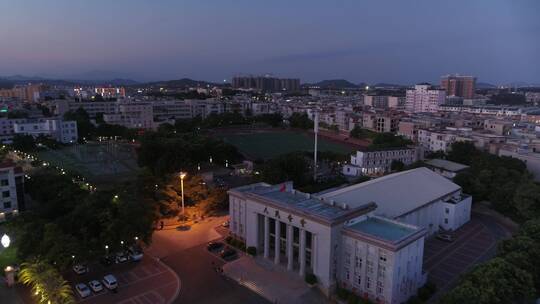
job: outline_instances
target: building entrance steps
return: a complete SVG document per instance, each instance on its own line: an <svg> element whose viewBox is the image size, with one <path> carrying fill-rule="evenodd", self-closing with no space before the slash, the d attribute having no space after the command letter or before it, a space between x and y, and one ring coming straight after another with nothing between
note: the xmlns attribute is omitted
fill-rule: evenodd
<svg viewBox="0 0 540 304"><path fill-rule="evenodd" d="M272 303L286 304L307 303L330 303L318 289L309 287L299 275L296 271L287 271L286 265L275 265L273 259L266 259L262 257L252 257L244 256L234 261L226 264L223 267L225 275L242 285L250 289L268 300Z"/></svg>

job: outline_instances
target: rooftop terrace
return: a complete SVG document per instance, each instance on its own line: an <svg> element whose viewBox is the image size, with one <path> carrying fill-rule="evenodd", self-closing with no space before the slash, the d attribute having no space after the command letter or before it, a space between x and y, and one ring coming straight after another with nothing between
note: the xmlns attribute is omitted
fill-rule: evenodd
<svg viewBox="0 0 540 304"><path fill-rule="evenodd" d="M375 237L375 238L394 243L406 238L412 235L421 230L420 228L415 228L412 226L401 224L396 223L392 221L376 217L370 217L363 221L354 224L348 227L348 229L352 230Z"/></svg>

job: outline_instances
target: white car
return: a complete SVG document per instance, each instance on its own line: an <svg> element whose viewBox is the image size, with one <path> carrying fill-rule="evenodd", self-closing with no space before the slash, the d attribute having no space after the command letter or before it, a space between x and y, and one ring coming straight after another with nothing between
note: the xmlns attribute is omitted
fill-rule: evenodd
<svg viewBox="0 0 540 304"><path fill-rule="evenodd" d="M132 261L138 261L142 260L143 256L143 252L134 248L131 248L128 250L129 258Z"/></svg>
<svg viewBox="0 0 540 304"><path fill-rule="evenodd" d="M86 273L89 272L89 268L85 265L81 264L77 264L72 266L73 270L76 274L81 275Z"/></svg>
<svg viewBox="0 0 540 304"><path fill-rule="evenodd" d="M117 264L119 263L123 263L127 261L128 259L126 254L124 253L126 252L120 252L116 253L116 258L115 260Z"/></svg>
<svg viewBox="0 0 540 304"><path fill-rule="evenodd" d="M81 298L85 298L91 295L91 292L87 285L83 283L80 283L76 285L75 288L77 292Z"/></svg>
<svg viewBox="0 0 540 304"><path fill-rule="evenodd" d="M103 286L100 282L96 280L91 280L93 281L90 281L88 285L89 285L92 290L96 293L101 291L103 290Z"/></svg>
<svg viewBox="0 0 540 304"><path fill-rule="evenodd" d="M228 227L230 226L230 222L228 220L224 222L223 221L222 226L227 228Z"/></svg>
<svg viewBox="0 0 540 304"><path fill-rule="evenodd" d="M104 276L102 281L104 286L108 289L111 290L113 290L117 288L118 287L116 278L112 275L110 274L105 276Z"/></svg>

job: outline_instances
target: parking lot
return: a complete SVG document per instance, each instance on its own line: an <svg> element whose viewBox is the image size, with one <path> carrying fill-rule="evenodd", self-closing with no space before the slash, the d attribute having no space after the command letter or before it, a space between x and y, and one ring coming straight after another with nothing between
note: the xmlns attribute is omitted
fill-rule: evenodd
<svg viewBox="0 0 540 304"><path fill-rule="evenodd" d="M164 304L169 303L177 296L180 289L180 282L177 275L166 266L150 257L146 256L139 262L129 262L108 266L97 264L90 265L90 272L79 276L72 271L66 275L66 279L74 286L79 283L84 283L88 285L88 281L95 280L102 281L103 276L110 274L114 275L118 283L117 292L113 292L105 288L98 293L92 292L91 295L83 299L76 293L79 303L96 303L149 304Z"/></svg>
<svg viewBox="0 0 540 304"><path fill-rule="evenodd" d="M466 272L468 268L488 258L493 254L497 241L504 236L497 229L493 229L494 224L487 218L477 217L473 217L471 221L453 233L454 238L454 242L446 242L435 238L431 238L426 241L424 251L424 268L428 273L428 279L432 282L436 284L439 291L449 288L456 282L460 275Z"/></svg>

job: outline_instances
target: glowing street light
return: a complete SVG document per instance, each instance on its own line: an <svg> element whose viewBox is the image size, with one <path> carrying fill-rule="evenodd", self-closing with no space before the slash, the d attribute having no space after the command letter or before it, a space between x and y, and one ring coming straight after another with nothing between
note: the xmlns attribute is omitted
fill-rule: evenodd
<svg viewBox="0 0 540 304"><path fill-rule="evenodd" d="M182 210L182 214L185 215L184 195L183 184L184 179L187 175L187 173L185 172L180 172L181 187L181 194Z"/></svg>
<svg viewBox="0 0 540 304"><path fill-rule="evenodd" d="M1 237L0 242L4 248L8 248L10 246L11 242L10 237L6 234L5 234Z"/></svg>

